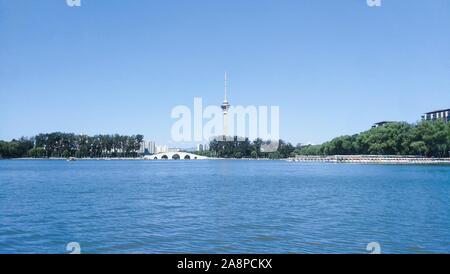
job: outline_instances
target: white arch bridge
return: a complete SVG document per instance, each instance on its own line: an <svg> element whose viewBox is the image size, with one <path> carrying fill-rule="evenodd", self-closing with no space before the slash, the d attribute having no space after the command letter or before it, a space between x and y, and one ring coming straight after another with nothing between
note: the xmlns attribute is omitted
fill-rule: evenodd
<svg viewBox="0 0 450 274"><path fill-rule="evenodd" d="M183 152L168 152L166 153L159 153L157 154L144 156L145 161L146 160L201 160L208 159L208 157L196 155L191 153Z"/></svg>

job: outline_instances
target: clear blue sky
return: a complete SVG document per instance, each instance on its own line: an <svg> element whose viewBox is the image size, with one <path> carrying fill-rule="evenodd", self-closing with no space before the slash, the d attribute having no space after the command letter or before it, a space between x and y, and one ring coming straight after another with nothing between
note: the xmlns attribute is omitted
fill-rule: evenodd
<svg viewBox="0 0 450 274"><path fill-rule="evenodd" d="M280 105L281 138L294 142L320 143L338 135L358 133L380 120L396 120L416 122L424 111L450 107L450 0L383 0L380 8L369 8L364 0L276 0L157 0L83 0L80 8L69 8L63 0L0 0L0 139L10 139L45 132L59 131L92 134L102 133L141 134L160 143L168 143L173 120L169 117L172 107L181 104L192 105L194 96L202 96L205 104L221 104L223 72L229 72L231 104L244 105Z"/></svg>

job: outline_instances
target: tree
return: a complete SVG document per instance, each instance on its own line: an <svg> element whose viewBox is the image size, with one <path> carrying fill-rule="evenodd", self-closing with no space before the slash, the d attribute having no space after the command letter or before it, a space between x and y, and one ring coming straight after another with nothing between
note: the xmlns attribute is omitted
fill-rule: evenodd
<svg viewBox="0 0 450 274"><path fill-rule="evenodd" d="M418 155L424 156L428 154L428 149L425 143L426 142L420 141L414 141L416 142L412 142L410 146L412 151L416 152L417 156Z"/></svg>
<svg viewBox="0 0 450 274"><path fill-rule="evenodd" d="M421 155L431 157L442 157L449 156L450 150L450 123L445 123L442 121L439 120L435 121L424 121L417 124L397 123L392 123L379 127L351 136L342 136L318 146L307 146L296 148L295 153L299 155L342 155L361 154L366 155L370 154L377 155Z"/></svg>
<svg viewBox="0 0 450 274"><path fill-rule="evenodd" d="M264 141L261 139L257 139L252 142L247 138L241 138L236 136L225 141L223 138L216 138L210 142L210 146L209 144L211 154L218 157L229 158L240 158L244 157L247 158L270 157L269 153L261 151L263 144L269 144L274 142L268 141ZM284 158L291 157L295 149L293 145L282 140L279 140L278 147L275 147L277 154L275 154L276 158Z"/></svg>
<svg viewBox="0 0 450 274"><path fill-rule="evenodd" d="M144 137L143 135L124 136L118 135L98 135L94 136L80 135L76 135L72 133L67 133L56 132L47 134L41 134L29 139L23 138L9 142L0 142L0 158L13 158L29 156L32 157L119 157L137 157L140 145Z"/></svg>
<svg viewBox="0 0 450 274"><path fill-rule="evenodd" d="M29 149L28 155L29 157L36 158L42 158L46 157L46 152L44 148L40 147L36 148L34 148L30 150Z"/></svg>
<svg viewBox="0 0 450 274"><path fill-rule="evenodd" d="M70 152L68 150L64 150L62 154L62 157L66 158L70 157Z"/></svg>
<svg viewBox="0 0 450 274"><path fill-rule="evenodd" d="M269 159L280 159L280 153L278 152L273 152L269 153Z"/></svg>

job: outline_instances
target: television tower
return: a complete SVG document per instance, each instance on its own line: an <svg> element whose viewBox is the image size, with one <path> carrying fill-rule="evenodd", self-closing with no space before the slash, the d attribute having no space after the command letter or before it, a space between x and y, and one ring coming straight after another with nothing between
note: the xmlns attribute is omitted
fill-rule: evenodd
<svg viewBox="0 0 450 274"><path fill-rule="evenodd" d="M228 81L227 77L227 73L225 71L224 80L224 101L221 106L223 113L223 136L226 138L228 135L228 111L230 107L230 105L227 99L227 91L228 85L227 81Z"/></svg>

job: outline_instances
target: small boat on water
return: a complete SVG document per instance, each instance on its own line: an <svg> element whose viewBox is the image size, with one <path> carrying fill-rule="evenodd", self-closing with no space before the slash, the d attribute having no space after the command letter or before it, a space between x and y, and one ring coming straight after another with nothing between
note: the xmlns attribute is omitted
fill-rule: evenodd
<svg viewBox="0 0 450 274"><path fill-rule="evenodd" d="M72 157L70 157L66 160L69 161L76 161L76 158Z"/></svg>

